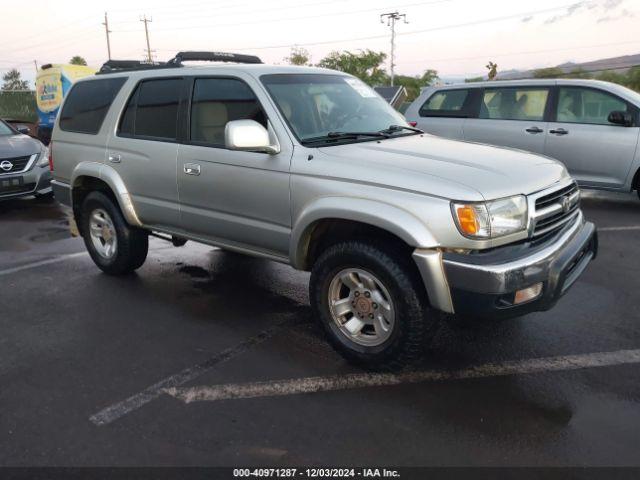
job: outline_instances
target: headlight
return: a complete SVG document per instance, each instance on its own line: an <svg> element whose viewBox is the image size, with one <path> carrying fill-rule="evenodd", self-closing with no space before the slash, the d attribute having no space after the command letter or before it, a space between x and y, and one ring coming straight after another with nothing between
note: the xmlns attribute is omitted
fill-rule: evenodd
<svg viewBox="0 0 640 480"><path fill-rule="evenodd" d="M48 147L45 147L40 153L37 160L37 166L40 167L48 167L49 165L49 151Z"/></svg>
<svg viewBox="0 0 640 480"><path fill-rule="evenodd" d="M525 230L527 226L528 213L526 197L522 195L483 203L452 203L452 210L454 219L458 228L463 235L470 238L480 239L497 238Z"/></svg>

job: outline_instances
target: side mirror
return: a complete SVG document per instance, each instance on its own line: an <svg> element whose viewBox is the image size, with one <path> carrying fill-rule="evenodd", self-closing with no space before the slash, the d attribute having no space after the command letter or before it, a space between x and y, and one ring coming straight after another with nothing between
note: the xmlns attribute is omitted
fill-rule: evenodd
<svg viewBox="0 0 640 480"><path fill-rule="evenodd" d="M631 113L624 111L614 111L609 114L608 119L609 122L614 124L623 126L628 127L633 126L634 120L633 122L633 117Z"/></svg>
<svg viewBox="0 0 640 480"><path fill-rule="evenodd" d="M20 124L16 126L16 129L19 133L28 135L30 133L30 129L28 126L21 124Z"/></svg>
<svg viewBox="0 0 640 480"><path fill-rule="evenodd" d="M272 154L276 154L280 152L280 147L276 142L272 142L268 130L254 120L235 120L227 123L225 130L225 144L226 148L233 150L257 152Z"/></svg>

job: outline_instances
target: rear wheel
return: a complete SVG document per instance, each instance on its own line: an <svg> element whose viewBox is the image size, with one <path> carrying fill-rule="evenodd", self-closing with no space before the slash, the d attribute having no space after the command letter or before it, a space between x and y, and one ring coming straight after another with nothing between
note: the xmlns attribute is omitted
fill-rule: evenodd
<svg viewBox="0 0 640 480"><path fill-rule="evenodd" d="M419 275L409 256L398 253L398 249L383 242L367 241L349 241L329 247L314 264L310 284L310 298L317 317L323 326L332 345L348 360L361 366L374 369L393 370L418 362L425 354L427 343L433 336L439 323L440 315L430 307L425 290Z"/></svg>
<svg viewBox="0 0 640 480"><path fill-rule="evenodd" d="M143 230L128 225L118 207L110 197L101 192L92 192L87 196L82 205L80 228L86 247L97 266L107 274L116 275L127 274L142 266L146 259L148 251L148 234Z"/></svg>

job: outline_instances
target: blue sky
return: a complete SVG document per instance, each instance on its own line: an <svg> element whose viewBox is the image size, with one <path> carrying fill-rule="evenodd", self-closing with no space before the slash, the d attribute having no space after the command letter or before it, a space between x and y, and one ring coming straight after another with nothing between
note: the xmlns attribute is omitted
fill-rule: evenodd
<svg viewBox="0 0 640 480"><path fill-rule="evenodd" d="M103 19L105 7L109 14L113 58L143 59L145 45L144 28L139 19L143 15L153 18L149 26L152 50L159 60L170 58L176 51L188 49L234 51L257 54L270 63L282 63L293 45L301 45L310 52L313 61L317 61L332 50L368 48L381 51L389 51L389 28L378 19L380 14L396 10L407 14L408 24L398 24L396 71L403 74L419 74L427 68L436 68L443 76L482 74L488 60L496 61L500 70L534 68L554 65L568 61L584 61L640 52L640 38L637 33L640 17L640 0L587 0L583 1L539 0L532 2L525 0L349 0L238 0L233 2L226 0L158 0L93 2L82 0L11 2L3 0L0 28L0 73L17 66L29 80L35 76L34 59L39 63L66 63L72 55L81 55L96 67L105 61L107 56Z"/></svg>

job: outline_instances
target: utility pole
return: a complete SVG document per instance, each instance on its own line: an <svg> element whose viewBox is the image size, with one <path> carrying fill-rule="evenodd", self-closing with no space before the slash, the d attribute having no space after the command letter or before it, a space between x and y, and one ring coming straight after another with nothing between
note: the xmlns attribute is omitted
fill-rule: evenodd
<svg viewBox="0 0 640 480"><path fill-rule="evenodd" d="M397 20L403 20L404 24L408 23L406 18L406 14L401 14L398 11L387 13L380 15L380 22L384 23L386 18L387 26L391 27L391 53L390 58L391 86L395 85L394 84L395 50L395 25Z"/></svg>
<svg viewBox="0 0 640 480"><path fill-rule="evenodd" d="M35 69L36 71L36 75L38 72L38 65L37 60L34 60Z"/></svg>
<svg viewBox="0 0 640 480"><path fill-rule="evenodd" d="M146 39L147 49L147 61L152 64L152 52L150 48L149 34L148 29L148 23L153 21L152 20L151 18L147 19L145 14L140 20L140 21L144 23Z"/></svg>
<svg viewBox="0 0 640 480"><path fill-rule="evenodd" d="M105 12L104 15L104 22L102 23L105 27L106 39L107 43L108 55L108 60L111 60L110 36L111 31L109 29L107 12Z"/></svg>

